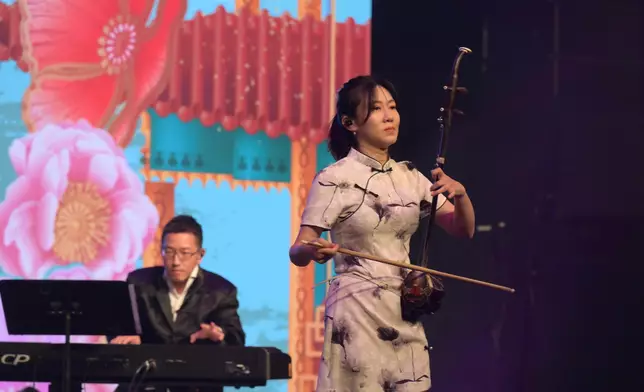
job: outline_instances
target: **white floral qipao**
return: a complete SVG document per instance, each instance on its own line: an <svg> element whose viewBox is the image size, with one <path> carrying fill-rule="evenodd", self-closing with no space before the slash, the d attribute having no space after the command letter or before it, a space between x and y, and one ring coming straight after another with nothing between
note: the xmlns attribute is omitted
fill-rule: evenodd
<svg viewBox="0 0 644 392"><path fill-rule="evenodd" d="M317 392L428 391L431 385L427 340L421 323L412 324L402 320L400 301L400 287L407 270L369 260L338 254L335 260L336 277L332 281L325 303L325 341L318 377ZM302 224L330 230L333 242L350 249L409 263L409 244L412 234L417 230L421 216L428 212L431 201L430 188L431 182L410 163L390 160L383 165L353 148L347 157L329 166L317 175L312 185L302 219ZM439 209L446 200L441 194L438 204Z"/></svg>

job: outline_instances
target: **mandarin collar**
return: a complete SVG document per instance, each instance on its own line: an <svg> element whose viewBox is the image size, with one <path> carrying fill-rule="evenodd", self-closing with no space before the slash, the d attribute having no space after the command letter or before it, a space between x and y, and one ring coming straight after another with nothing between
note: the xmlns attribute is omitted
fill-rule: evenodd
<svg viewBox="0 0 644 392"><path fill-rule="evenodd" d="M356 160L361 163L378 171L387 171L391 170L395 161L390 158L384 165L379 162L375 159L353 148L352 147L348 155L349 158Z"/></svg>

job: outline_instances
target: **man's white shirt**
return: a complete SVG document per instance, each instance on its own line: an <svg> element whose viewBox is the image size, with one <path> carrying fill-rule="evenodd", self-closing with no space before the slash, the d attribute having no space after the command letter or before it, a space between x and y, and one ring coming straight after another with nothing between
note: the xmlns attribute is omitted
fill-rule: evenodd
<svg viewBox="0 0 644 392"><path fill-rule="evenodd" d="M178 293L167 276L165 278L169 288L169 293L170 303L173 321L176 321L177 313L183 304L186 295L190 287L196 278L198 274L200 266L198 264L193 270L189 276L187 284L182 293Z"/></svg>

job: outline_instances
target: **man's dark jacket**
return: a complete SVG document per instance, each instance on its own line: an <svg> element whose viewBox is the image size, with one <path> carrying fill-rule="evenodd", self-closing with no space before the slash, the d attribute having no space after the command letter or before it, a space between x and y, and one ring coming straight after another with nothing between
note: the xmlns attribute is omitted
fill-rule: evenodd
<svg viewBox="0 0 644 392"><path fill-rule="evenodd" d="M239 303L237 297L237 289L231 282L218 275L199 268L197 276L186 294L183 304L177 313L176 321L173 322L171 310L168 285L164 277L164 267L149 267L132 271L127 278L127 282L135 285L142 330L141 340L143 344L190 344L190 334L199 331L201 323L208 323L213 322L222 328L225 334L224 342L213 342L209 340L198 340L195 344L214 344L236 346L245 346L245 334L241 325L238 313Z"/></svg>

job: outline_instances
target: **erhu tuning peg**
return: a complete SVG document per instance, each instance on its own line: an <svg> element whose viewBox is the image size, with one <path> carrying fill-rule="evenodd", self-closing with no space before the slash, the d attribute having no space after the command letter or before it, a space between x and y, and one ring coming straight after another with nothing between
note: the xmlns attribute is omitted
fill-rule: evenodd
<svg viewBox="0 0 644 392"><path fill-rule="evenodd" d="M469 90L467 88L463 87L457 87L456 90L457 93L461 93L468 94L469 92ZM446 91L452 91L452 88L448 86L443 86L443 89Z"/></svg>
<svg viewBox="0 0 644 392"><path fill-rule="evenodd" d="M458 109L452 109L451 112L460 115L464 115L464 112ZM445 112L445 108L442 107L439 109L441 113ZM443 117L442 116L438 118L438 121L441 122L443 121Z"/></svg>

